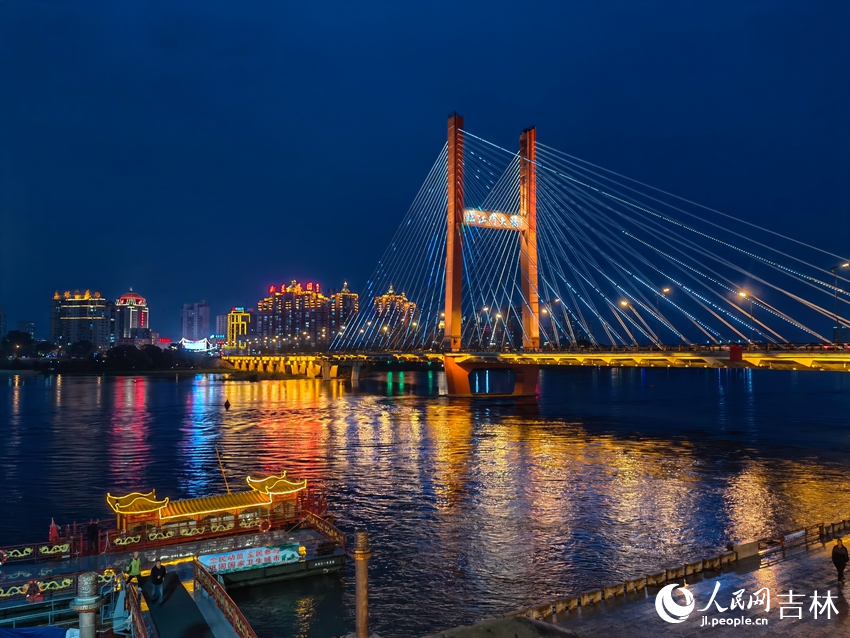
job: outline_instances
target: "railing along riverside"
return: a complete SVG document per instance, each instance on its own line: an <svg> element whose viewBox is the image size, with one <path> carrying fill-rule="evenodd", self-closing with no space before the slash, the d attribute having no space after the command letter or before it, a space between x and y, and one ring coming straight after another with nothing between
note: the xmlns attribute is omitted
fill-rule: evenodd
<svg viewBox="0 0 850 638"><path fill-rule="evenodd" d="M563 613L569 613L579 607L584 607L627 593L646 590L650 587L659 587L702 571L720 572L724 566L743 559L757 557L768 565L785 557L785 550L817 544L825 544L831 539L843 536L843 532L850 530L850 518L831 523L818 523L784 534L739 544L729 543L726 551L717 556L679 565L620 582L616 582L553 601L507 613L502 617L508 617L521 615L536 619L555 618Z"/></svg>
<svg viewBox="0 0 850 638"><path fill-rule="evenodd" d="M47 575L7 581L0 583L0 602L10 601L25 599L34 592L29 591L33 583L37 586L40 594L75 593L77 581L80 574L92 571L87 569L86 572L79 572ZM98 586L110 585L116 581L116 574L112 568L99 571L95 570L98 576Z"/></svg>
<svg viewBox="0 0 850 638"><path fill-rule="evenodd" d="M758 554L761 559L767 562L778 560L787 549L803 546L807 547L812 544L824 542L827 536L824 522L813 525L777 536L758 539Z"/></svg>
<svg viewBox="0 0 850 638"><path fill-rule="evenodd" d="M327 538L339 544L344 554L345 550L345 534L328 521L316 515L309 511L306 511L304 519L307 523L318 531Z"/></svg>
<svg viewBox="0 0 850 638"><path fill-rule="evenodd" d="M194 571L195 589L202 587L210 596L229 622L239 638L257 638L256 634L238 607L229 596L222 585L215 578L198 560L194 558Z"/></svg>
<svg viewBox="0 0 850 638"><path fill-rule="evenodd" d="M139 593L135 586L125 582L126 592L125 603L128 614L134 630L134 638L149 638L149 634L142 613Z"/></svg>

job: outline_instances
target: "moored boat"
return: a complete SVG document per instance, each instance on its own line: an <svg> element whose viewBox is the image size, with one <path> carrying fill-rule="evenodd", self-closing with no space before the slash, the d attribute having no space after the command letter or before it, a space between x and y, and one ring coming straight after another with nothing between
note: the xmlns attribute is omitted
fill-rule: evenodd
<svg viewBox="0 0 850 638"><path fill-rule="evenodd" d="M157 497L156 490L119 495L107 494L106 501L116 518L88 526L79 525L51 528L50 541L0 548L0 581L47 583L51 591L66 583L70 591L73 580L59 576L92 570L102 574L126 568L133 551L138 551L144 562L149 563L158 558L168 563L196 559L228 586L242 586L337 571L345 562L345 535L333 525L325 497L308 489L306 480L292 481L283 473L262 478L246 477L248 489L184 500Z"/></svg>

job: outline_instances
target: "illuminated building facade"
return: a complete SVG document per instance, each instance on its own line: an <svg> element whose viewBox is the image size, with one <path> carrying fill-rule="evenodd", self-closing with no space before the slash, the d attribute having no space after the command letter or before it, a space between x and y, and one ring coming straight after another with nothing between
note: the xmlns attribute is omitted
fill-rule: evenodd
<svg viewBox="0 0 850 638"><path fill-rule="evenodd" d="M112 305L97 292L75 290L73 293L66 291L61 295L57 290L52 299L50 322L50 340L60 346L66 347L79 341L88 341L98 348L106 348L110 346Z"/></svg>
<svg viewBox="0 0 850 638"><path fill-rule="evenodd" d="M257 343L274 350L313 350L327 345L330 341L331 336L329 299L321 291L320 285L309 282L303 285L293 280L289 286L270 287L268 296L258 302L254 332Z"/></svg>
<svg viewBox="0 0 850 638"><path fill-rule="evenodd" d="M336 333L342 334L351 318L358 312L359 306L359 295L350 291L347 282L344 282L342 290L329 296L329 320L331 336Z"/></svg>
<svg viewBox="0 0 850 638"><path fill-rule="evenodd" d="M375 298L373 303L371 320L367 322L365 326L370 326L368 335L364 344L367 348L394 348L403 349L416 340L419 333L424 327L418 326L416 304L407 298L405 292L397 293L391 285L386 293Z"/></svg>
<svg viewBox="0 0 850 638"><path fill-rule="evenodd" d="M131 289L116 300L114 308L114 321L111 329L113 341L117 343L119 340L136 338L133 334L138 334L139 330L149 330L149 311L146 299Z"/></svg>
<svg viewBox="0 0 850 638"><path fill-rule="evenodd" d="M390 325L409 324L415 319L416 308L416 304L408 299L403 291L401 294L395 293L393 286L391 284L387 293L376 297L373 303L373 307L376 318L384 324Z"/></svg>
<svg viewBox="0 0 850 638"><path fill-rule="evenodd" d="M182 308L181 321L181 335L183 339L194 341L199 341L210 335L210 309L204 300L200 302L184 304Z"/></svg>
<svg viewBox="0 0 850 638"><path fill-rule="evenodd" d="M231 348L239 348L244 347L250 330L252 325L252 311L247 310L243 307L234 307L227 316L227 346Z"/></svg>

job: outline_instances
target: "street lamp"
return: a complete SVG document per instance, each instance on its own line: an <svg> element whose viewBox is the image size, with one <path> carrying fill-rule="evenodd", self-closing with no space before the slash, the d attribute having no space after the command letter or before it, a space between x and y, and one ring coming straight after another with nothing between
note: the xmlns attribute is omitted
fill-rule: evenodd
<svg viewBox="0 0 850 638"><path fill-rule="evenodd" d="M660 292L656 290L656 294L655 298L656 304L656 335L660 341L660 322L659 299L660 295L665 296L672 291L670 287L663 287Z"/></svg>
<svg viewBox="0 0 850 638"><path fill-rule="evenodd" d="M750 344L753 344L754 330L753 307L753 296L749 294L745 291L741 291L737 295L743 299L749 299L750 303L750 313L749 315L751 327Z"/></svg>
<svg viewBox="0 0 850 638"><path fill-rule="evenodd" d="M837 269L842 268L850 267L850 262L844 262L844 263L834 266L830 269L834 276L835 307L835 318L837 335L836 342L836 346L841 346L841 338L842 330L839 321L839 311L837 275Z"/></svg>

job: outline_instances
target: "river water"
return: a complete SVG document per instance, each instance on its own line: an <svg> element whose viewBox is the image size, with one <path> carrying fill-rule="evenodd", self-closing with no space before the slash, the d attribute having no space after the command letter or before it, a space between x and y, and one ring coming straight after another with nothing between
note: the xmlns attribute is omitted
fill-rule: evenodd
<svg viewBox="0 0 850 638"><path fill-rule="evenodd" d="M422 635L716 552L730 539L753 539L817 522L850 518L847 489L850 454L850 375L841 373L696 369L573 368L542 371L539 398L532 401L447 399L442 372L390 373L362 381L357 391L345 383L304 380L237 382L214 376L80 377L0 376L0 539L5 545L45 537L52 516L59 522L109 516L104 494L156 488L158 496L194 497L224 490L214 447L219 448L231 485L244 484L244 476L285 471L324 486L344 532L367 527L376 553L370 564L371 629L385 638ZM340 573L234 592L234 597L261 638L341 636L354 628L353 564Z"/></svg>

